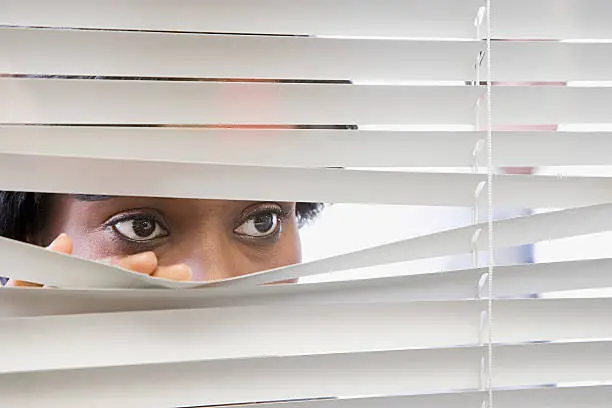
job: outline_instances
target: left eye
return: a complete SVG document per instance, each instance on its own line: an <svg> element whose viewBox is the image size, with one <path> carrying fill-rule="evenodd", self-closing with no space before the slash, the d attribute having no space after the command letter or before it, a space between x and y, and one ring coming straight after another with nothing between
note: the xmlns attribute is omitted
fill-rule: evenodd
<svg viewBox="0 0 612 408"><path fill-rule="evenodd" d="M280 227L280 223L278 214L271 212L267 212L265 213L257 214L248 219L234 230L237 234L246 236L262 238L271 236L278 232Z"/></svg>
<svg viewBox="0 0 612 408"><path fill-rule="evenodd" d="M116 222L112 226L115 231L127 239L134 241L147 241L166 236L168 235L167 230L161 226L159 222L149 218L132 218Z"/></svg>

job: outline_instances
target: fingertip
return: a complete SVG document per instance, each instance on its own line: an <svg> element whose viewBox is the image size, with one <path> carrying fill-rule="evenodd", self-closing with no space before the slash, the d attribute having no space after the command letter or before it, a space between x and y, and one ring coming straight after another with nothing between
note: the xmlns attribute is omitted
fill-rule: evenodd
<svg viewBox="0 0 612 408"><path fill-rule="evenodd" d="M43 285L29 282L16 280L11 279L6 283L6 287L43 287Z"/></svg>
<svg viewBox="0 0 612 408"><path fill-rule="evenodd" d="M146 252L138 253L130 256L132 259L138 262L145 263L149 263L153 264L154 263L157 267L157 255L152 251L148 251Z"/></svg>
<svg viewBox="0 0 612 408"><path fill-rule="evenodd" d="M158 262L156 254L152 251L148 251L128 256L121 258L114 262L117 266L134 272L146 274L150 274L154 273L158 266Z"/></svg>
<svg viewBox="0 0 612 408"><path fill-rule="evenodd" d="M73 243L69 236L64 233L62 233L56 237L47 248L52 251L67 254L71 254L73 249Z"/></svg>
<svg viewBox="0 0 612 408"><path fill-rule="evenodd" d="M176 281L190 281L192 277L192 273L191 269L188 265L184 264L175 264L177 265L165 266L159 267L153 275L155 277L163 278Z"/></svg>
<svg viewBox="0 0 612 408"><path fill-rule="evenodd" d="M188 265L184 264L181 264L177 265L177 270L175 273L177 277L175 280L188 281L192 280L192 273L191 269Z"/></svg>

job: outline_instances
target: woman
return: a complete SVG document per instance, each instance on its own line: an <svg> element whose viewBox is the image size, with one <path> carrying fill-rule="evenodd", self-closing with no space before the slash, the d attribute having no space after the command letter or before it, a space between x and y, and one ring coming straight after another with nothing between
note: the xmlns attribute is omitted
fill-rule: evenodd
<svg viewBox="0 0 612 408"><path fill-rule="evenodd" d="M301 262L301 254L298 228L317 214L322 205L311 203L259 202L103 196L95 195L73 195L9 192L0 192L0 236L47 247L51 250L94 260L103 260L133 271L174 280L217 280ZM28 282L8 281L10 286L40 286Z"/></svg>

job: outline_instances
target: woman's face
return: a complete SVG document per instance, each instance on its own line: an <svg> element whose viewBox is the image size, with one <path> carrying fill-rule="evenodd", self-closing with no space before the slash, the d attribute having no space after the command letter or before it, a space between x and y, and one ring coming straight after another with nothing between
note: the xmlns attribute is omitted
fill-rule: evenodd
<svg viewBox="0 0 612 408"><path fill-rule="evenodd" d="M73 241L73 254L84 258L95 259L136 254L151 251L157 255L159 266L185 263L190 267L193 280L214 280L238 276L300 262L301 256L295 203L150 198L134 197L79 196L57 195L53 199L50 223L44 234L44 240L50 241L60 233L66 233Z"/></svg>

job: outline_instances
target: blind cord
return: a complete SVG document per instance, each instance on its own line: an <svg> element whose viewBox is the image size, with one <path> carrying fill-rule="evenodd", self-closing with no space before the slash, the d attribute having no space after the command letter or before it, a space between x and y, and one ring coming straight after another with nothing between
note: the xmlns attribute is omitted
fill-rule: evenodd
<svg viewBox="0 0 612 408"><path fill-rule="evenodd" d="M486 0L486 8L487 32L486 36L487 62L487 150L488 219L488 302L487 307L488 311L487 316L488 320L487 324L488 328L488 364L487 375L488 397L488 408L494 408L494 397L492 380L493 370L493 294L495 254L494 251L494 226L493 219L494 215L493 204L493 178L494 172L493 163L492 100L491 61L492 63L491 46L491 0Z"/></svg>

